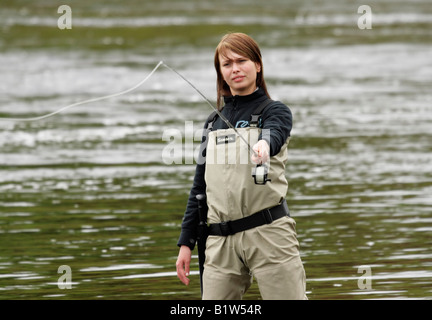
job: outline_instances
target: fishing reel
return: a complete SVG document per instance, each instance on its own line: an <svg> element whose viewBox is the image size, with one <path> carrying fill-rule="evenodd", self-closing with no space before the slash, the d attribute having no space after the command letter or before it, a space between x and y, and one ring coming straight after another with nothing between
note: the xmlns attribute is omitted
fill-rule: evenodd
<svg viewBox="0 0 432 320"><path fill-rule="evenodd" d="M269 171L268 167L264 164L258 164L252 171L252 176L254 179L255 184L260 185L265 185L267 181L271 181L271 179L268 179L268 171Z"/></svg>

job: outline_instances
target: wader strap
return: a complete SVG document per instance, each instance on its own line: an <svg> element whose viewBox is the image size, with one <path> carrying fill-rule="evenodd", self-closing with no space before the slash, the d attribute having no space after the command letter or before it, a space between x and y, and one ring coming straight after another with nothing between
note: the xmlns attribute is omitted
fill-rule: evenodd
<svg viewBox="0 0 432 320"><path fill-rule="evenodd" d="M280 205L267 209L261 211L244 218L239 219L230 221L225 221L220 223L214 224L209 224L209 235L223 236L227 236L263 225L272 223L274 221L285 216L289 216L289 210L285 199Z"/></svg>
<svg viewBox="0 0 432 320"><path fill-rule="evenodd" d="M250 127L261 127L262 123L261 125L260 121L263 110L274 100L268 99L266 99L255 109L251 115L250 123Z"/></svg>

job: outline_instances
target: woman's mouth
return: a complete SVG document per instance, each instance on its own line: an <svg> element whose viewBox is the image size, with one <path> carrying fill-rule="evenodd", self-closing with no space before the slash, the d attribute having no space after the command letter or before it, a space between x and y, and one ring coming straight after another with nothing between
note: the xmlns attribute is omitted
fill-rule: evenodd
<svg viewBox="0 0 432 320"><path fill-rule="evenodd" d="M244 78L246 76L237 76L232 79L234 82L241 82Z"/></svg>

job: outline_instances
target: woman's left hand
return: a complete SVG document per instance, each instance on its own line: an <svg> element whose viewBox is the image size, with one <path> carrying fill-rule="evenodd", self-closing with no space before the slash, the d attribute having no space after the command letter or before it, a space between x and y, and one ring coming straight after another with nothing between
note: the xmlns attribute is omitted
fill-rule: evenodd
<svg viewBox="0 0 432 320"><path fill-rule="evenodd" d="M256 163L257 164L263 164L268 161L268 160L270 156L270 148L268 143L264 140L259 140L252 148L255 153L251 157L252 162Z"/></svg>

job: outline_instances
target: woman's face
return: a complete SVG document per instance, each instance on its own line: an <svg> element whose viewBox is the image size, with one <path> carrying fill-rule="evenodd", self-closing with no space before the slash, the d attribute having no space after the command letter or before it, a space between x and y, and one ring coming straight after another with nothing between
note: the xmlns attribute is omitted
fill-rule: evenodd
<svg viewBox="0 0 432 320"><path fill-rule="evenodd" d="M223 78L230 88L231 94L233 95L247 95L253 93L256 89L256 83L257 73L260 72L261 68L259 64L254 62L249 59L231 51L227 51L224 55L219 55L220 67Z"/></svg>

